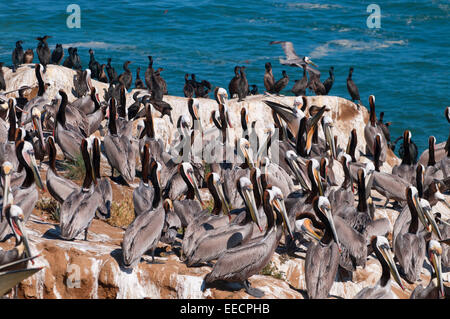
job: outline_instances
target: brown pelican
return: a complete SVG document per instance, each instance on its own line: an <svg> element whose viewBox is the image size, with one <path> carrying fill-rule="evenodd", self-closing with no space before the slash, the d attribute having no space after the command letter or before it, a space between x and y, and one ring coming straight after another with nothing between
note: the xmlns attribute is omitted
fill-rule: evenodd
<svg viewBox="0 0 450 319"><path fill-rule="evenodd" d="M339 210L346 207L353 206L354 201L353 186L353 178L350 173L349 166L351 159L350 155L344 153L340 153L339 157L338 157L342 165L344 173L344 179L342 183L339 188L332 189L329 194L329 200L332 205L336 209L332 212L339 215Z"/></svg>
<svg viewBox="0 0 450 319"><path fill-rule="evenodd" d="M394 297L391 287L391 274L403 290L404 288L391 252L388 240L382 236L373 236L371 240L371 245L382 267L382 274L377 284L373 287L366 287L356 294L353 299L393 299Z"/></svg>
<svg viewBox="0 0 450 319"><path fill-rule="evenodd" d="M187 162L182 162L177 167L177 173L169 180L168 185L173 189L177 189L180 191L172 191L178 195L175 198L167 197L173 199L174 211L181 221L183 227L188 227L185 231L185 237L190 233L188 225L195 219L197 214L201 214L203 211L204 204L199 193L198 182L194 174L194 170L191 164ZM169 193L163 192L163 197L166 198ZM175 200L181 197L185 195L184 200Z"/></svg>
<svg viewBox="0 0 450 319"><path fill-rule="evenodd" d="M374 189L382 195L386 197L386 201L383 207L385 208L391 199L404 203L406 200L405 194L405 190L410 184L410 183L397 176L387 173L375 171L373 174L374 177L372 187Z"/></svg>
<svg viewBox="0 0 450 319"><path fill-rule="evenodd" d="M6 252L0 251L0 265L4 265L20 259L28 257L32 257L30 248L26 232L24 225L25 219L22 209L17 205L7 204L4 210L4 217L7 221L16 239L16 243L15 248Z"/></svg>
<svg viewBox="0 0 450 319"><path fill-rule="evenodd" d="M22 209L25 218L23 222L26 222L30 216L38 199L39 194L37 188L44 189L35 158L32 145L26 141L20 140L16 145L16 153L20 167L25 170L25 178L20 186L12 188L12 189L5 192L5 185L4 188L4 197L9 203L9 192L13 195L14 202ZM10 233L6 222L0 222L0 241L5 239ZM12 172L12 164L5 172L5 167L3 168L9 185L9 178L7 171Z"/></svg>
<svg viewBox="0 0 450 319"><path fill-rule="evenodd" d="M229 282L242 282L247 293L258 298L262 297L264 293L258 289L250 287L248 280L249 277L260 272L263 268L270 260L283 234L283 222L286 227L287 219L287 214L284 205L283 196L280 191L270 190L266 190L264 194L264 209L268 223L265 235L259 240L254 241L248 244L229 249L222 254L218 259L210 273L205 276L204 280L206 284L221 280Z"/></svg>
<svg viewBox="0 0 450 319"><path fill-rule="evenodd" d="M424 288L423 285L420 284L415 288L410 297L410 299L438 299L443 298L447 295L445 290L449 290L449 288L444 289L442 277L442 267L441 263L442 253L442 249L441 245L438 241L434 240L427 240L427 255L430 262L432 266L432 274L431 279L427 287Z"/></svg>
<svg viewBox="0 0 450 319"><path fill-rule="evenodd" d="M0 162L6 161L10 162L17 171L18 165L18 160L16 154L16 133L17 129L15 107L13 99L8 99L8 120L9 126L6 132L7 133L7 137L4 144L0 144Z"/></svg>
<svg viewBox="0 0 450 319"><path fill-rule="evenodd" d="M161 139L157 139L155 135L153 116L152 109L152 104L145 101L144 103L146 112L145 117L145 127L143 131L139 140L139 149L142 150L145 144L149 144L149 152L156 161L160 163L166 163L167 161L163 158L164 148L164 144Z"/></svg>
<svg viewBox="0 0 450 319"><path fill-rule="evenodd" d="M276 186L281 189L282 193L286 197L292 192L296 189L293 182L291 177L289 175L285 170L275 163L271 162L268 157L264 157L261 162L261 171L262 177L266 185L271 185Z"/></svg>
<svg viewBox="0 0 450 319"><path fill-rule="evenodd" d="M230 206L224 194L222 181L217 173L210 173L207 177L207 186L213 198L214 206L210 216L207 210L202 210L197 201L190 200L178 201L174 202L179 206L180 206L186 203L191 204L183 209L174 205L176 214L178 215L185 230L183 239L182 248L183 252L186 256L190 254L191 250L194 246L198 238L202 237L205 233L211 230L228 224L231 220L231 211ZM195 177L193 177L188 165L185 165L185 168L181 167L182 176L187 176L191 175L192 180L195 181ZM193 183L187 178L186 182L189 188L196 189L195 182Z"/></svg>
<svg viewBox="0 0 450 319"><path fill-rule="evenodd" d="M225 250L241 245L245 245L252 237L254 227L252 221L258 226L262 232L261 224L253 192L253 186L250 180L243 176L239 181L238 186L242 197L245 203L245 218L237 223L228 224L229 217L225 216L221 219L225 221L225 225L219 227L218 223L211 222L211 217L203 224L205 228L207 224L214 229L204 231L201 237L195 236L196 243L190 251L189 255L186 255L186 262L188 266L192 266L198 264L211 261L219 257ZM219 178L217 174L211 173L216 175L208 180Z"/></svg>
<svg viewBox="0 0 450 319"><path fill-rule="evenodd" d="M16 244L14 248L5 252L0 249L0 297L7 293L12 288L24 279L32 275L44 267L30 268L23 268L27 266L27 262L39 256L38 255L31 257L31 254L24 225L24 218L22 210L18 206L12 205L8 205L6 208L5 215L16 238Z"/></svg>
<svg viewBox="0 0 450 319"><path fill-rule="evenodd" d="M109 178L104 177L104 178L101 177L100 168L101 159L100 140L96 137L91 138L93 139L88 139L88 148L91 154L91 161L93 169L95 189L95 191L101 194L102 201L101 205L96 208L98 212L97 217L104 219L108 219L110 216L110 211L112 200L112 187Z"/></svg>
<svg viewBox="0 0 450 319"><path fill-rule="evenodd" d="M301 110L296 107L292 107L271 101L265 100L263 102L266 104L277 114L285 121L288 127L293 134L294 139L299 143L303 140L302 135L305 133L306 137L304 141L306 145L304 146L308 156L311 149L312 139L314 133L317 128L319 121L327 109L326 106L321 107L314 115L307 119L305 115ZM298 155L304 156L302 153Z"/></svg>
<svg viewBox="0 0 450 319"><path fill-rule="evenodd" d="M46 178L46 186L51 196L61 204L65 201L68 196L75 190L79 189L79 185L78 185L72 181L61 176L57 173L56 164L56 156L57 152L53 136L49 136L47 139L49 155L49 167L47 171Z"/></svg>
<svg viewBox="0 0 450 319"><path fill-rule="evenodd" d="M325 226L324 234L320 241L309 247L306 254L305 265L305 277L308 296L311 299L320 299L327 298L334 281L338 268L341 248L332 216L330 203L326 197L320 196L313 199L313 205L316 215Z"/></svg>
<svg viewBox="0 0 450 319"><path fill-rule="evenodd" d="M90 114L94 112L100 108L100 102L98 94L96 89L93 85L90 90L90 94L83 97L81 97L72 102L71 105L86 115Z"/></svg>
<svg viewBox="0 0 450 319"><path fill-rule="evenodd" d="M95 177L94 171L92 167L88 149L88 141L83 138L81 145L81 153L84 161L86 174L81 189L75 190L69 195L61 206L60 213L60 220L61 238L68 240L73 240L84 230L84 240L87 240L88 234L88 230L90 226L98 208L102 205L104 200L101 192L96 189L93 184Z"/></svg>
<svg viewBox="0 0 450 319"><path fill-rule="evenodd" d="M405 130L403 136L403 141L404 139L403 146L404 150L403 153L401 165L397 165L392 168L392 174L398 176L402 178L406 181L413 182L415 175L416 165L414 165L413 160L410 153L410 149L409 145L411 141L411 133L409 130Z"/></svg>
<svg viewBox="0 0 450 319"><path fill-rule="evenodd" d="M435 213L435 218L436 222L438 225L440 233L442 238L450 238L450 220L444 220L441 215L441 213ZM450 249L449 245L443 245L442 254L442 264L446 267L450 267Z"/></svg>
<svg viewBox="0 0 450 319"><path fill-rule="evenodd" d="M280 64L293 66L300 67L306 66L309 73L312 73L316 75L320 76L320 72L309 65L318 66L311 61L309 57L305 56L301 58L297 55L294 49L292 42L284 41L272 41L268 44L281 44L283 50L286 56L286 59L279 59Z"/></svg>
<svg viewBox="0 0 450 319"><path fill-rule="evenodd" d="M45 94L46 92L46 85L43 80L43 73L42 69L45 67L39 64L35 64L35 75L38 82L38 89L37 96L29 100L27 104L23 107L23 111L19 120L23 123L27 123L31 121L31 108L36 105L42 111L44 105L47 104L48 100Z"/></svg>
<svg viewBox="0 0 450 319"><path fill-rule="evenodd" d="M366 143L366 152L374 156L375 156L375 138L378 134L380 135L381 147L380 157L379 159L381 163L386 162L387 143L382 130L377 124L375 109L375 98L374 94L369 96L370 112L370 118L364 129L364 136Z"/></svg>
<svg viewBox="0 0 450 319"><path fill-rule="evenodd" d="M426 224L424 215L418 199L417 188L411 186L406 189L407 203L411 216L411 220L407 232L397 235L394 241L394 252L397 259L405 274L406 279L410 282L415 283L419 278L425 257L425 238L418 232L419 228L419 217L423 224Z"/></svg>
<svg viewBox="0 0 450 319"><path fill-rule="evenodd" d="M105 154L111 167L111 176L114 176L114 170L117 170L124 179L127 184L131 184L134 180L135 176L135 151L132 142L128 136L124 135L118 135L116 123L116 110L115 99L111 98L110 102L109 123L108 122L109 133L105 136L103 141Z"/></svg>
<svg viewBox="0 0 450 319"><path fill-rule="evenodd" d="M383 218L375 220L373 218L373 212L367 204L366 187L366 173L365 169L358 169L358 205L355 211L352 206L350 210L346 210L341 213L341 217L356 230L363 235L369 241L372 236L380 235L382 236L386 235L389 231L390 224L387 218Z"/></svg>
<svg viewBox="0 0 450 319"><path fill-rule="evenodd" d="M150 164L149 145L145 143L143 154L141 158L142 166L142 179L138 187L134 189L133 194L133 203L135 215L136 217L142 213L148 211L149 207L152 207L154 209L159 205L161 197L161 164L153 160ZM149 185L149 176L152 183L152 185Z"/></svg>
<svg viewBox="0 0 450 319"><path fill-rule="evenodd" d="M59 94L61 97L61 103L58 111L56 117L55 131L54 135L55 137L55 141L61 149L65 157L74 160L78 157L80 153L80 149L81 141L84 137L80 131L78 127L74 127L66 122L66 108L68 99L66 94L63 90L59 90Z"/></svg>
<svg viewBox="0 0 450 319"><path fill-rule="evenodd" d="M442 142L436 145L435 146L435 160L438 164L446 155L448 150L446 146L450 145L450 134L446 142ZM419 164L426 165L429 161L429 150L425 150L421 155L418 161ZM450 123L450 106L449 106L445 108L444 114L448 122Z"/></svg>
<svg viewBox="0 0 450 319"><path fill-rule="evenodd" d="M163 205L154 210L150 207L148 211L141 214L130 224L125 232L122 244L123 262L127 268L134 268L139 262L143 254L150 250L152 253L152 263L154 263L154 255L156 247L161 237L167 214L173 212L172 200L168 199L164 199Z"/></svg>

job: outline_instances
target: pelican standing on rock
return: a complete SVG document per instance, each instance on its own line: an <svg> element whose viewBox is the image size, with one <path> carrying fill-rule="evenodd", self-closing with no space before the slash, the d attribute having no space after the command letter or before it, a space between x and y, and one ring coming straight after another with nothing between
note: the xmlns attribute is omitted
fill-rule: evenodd
<svg viewBox="0 0 450 319"><path fill-rule="evenodd" d="M266 190L264 194L264 209L268 222L266 232L262 238L245 245L239 246L228 250L221 255L210 272L204 278L205 284L209 284L216 281L221 280L229 282L238 282L243 283L245 289L248 294L258 298L262 297L264 294L261 290L251 287L248 278L260 272L265 267L272 257L275 250L284 232L283 225L287 225L288 221L287 213L284 204L283 195L279 189L274 189L270 190Z"/></svg>
<svg viewBox="0 0 450 319"><path fill-rule="evenodd" d="M354 299L393 299L394 297L391 286L391 274L402 289L404 289L402 282L390 250L389 242L384 236L374 236L371 241L371 244L377 258L381 264L382 268L382 274L377 284L373 287L367 287L363 289L355 295Z"/></svg>
<svg viewBox="0 0 450 319"><path fill-rule="evenodd" d="M314 211L321 221L325 226L325 231L323 236L320 241L309 247L306 254L305 265L305 275L308 297L312 299L320 299L327 298L334 281L338 269L340 253L341 248L333 220L330 203L326 197L321 196L315 198L313 202Z"/></svg>
<svg viewBox="0 0 450 319"><path fill-rule="evenodd" d="M114 170L118 171L124 179L126 183L130 184L134 181L135 175L135 164L136 166L134 148L129 137L125 135L118 135L116 123L116 110L115 99L111 98L110 102L109 123L108 122L109 133L104 138L103 142L106 156L111 167L111 176L114 177Z"/></svg>
<svg viewBox="0 0 450 319"><path fill-rule="evenodd" d="M75 190L69 195L61 206L60 213L60 220L61 238L68 240L74 240L80 233L84 231L84 240L87 241L88 235L88 231L97 210L103 203L103 194L94 187L93 183L95 178L94 171L92 166L88 149L88 141L83 138L81 145L81 154L82 154L85 166L85 177L81 189Z"/></svg>
<svg viewBox="0 0 450 319"><path fill-rule="evenodd" d="M154 210L151 208L137 217L128 227L124 234L122 245L123 261L124 265L128 268L132 268L136 266L144 253L150 250L152 254L152 263L154 263L154 256L156 247L159 241L160 240L167 214L173 212L172 200L168 199L164 199L163 205Z"/></svg>

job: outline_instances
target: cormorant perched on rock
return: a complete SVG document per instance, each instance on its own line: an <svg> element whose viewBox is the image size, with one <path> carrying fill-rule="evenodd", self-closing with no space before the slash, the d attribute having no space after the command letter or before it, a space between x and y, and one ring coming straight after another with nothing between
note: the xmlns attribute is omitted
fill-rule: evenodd
<svg viewBox="0 0 450 319"><path fill-rule="evenodd" d="M105 69L105 64L102 64L100 67L99 73L98 80L104 83L108 83L108 79L104 69Z"/></svg>
<svg viewBox="0 0 450 319"><path fill-rule="evenodd" d="M316 95L326 95L326 91L325 87L321 81L320 80L320 74L312 73L310 73L310 75L308 87L312 90L313 90Z"/></svg>
<svg viewBox="0 0 450 319"><path fill-rule="evenodd" d="M212 87L210 82L206 81L207 80L202 80L197 86L195 90L195 93L196 97L206 98L208 97L208 93L210 92Z"/></svg>
<svg viewBox="0 0 450 319"><path fill-rule="evenodd" d="M140 77L140 67L138 67L136 72L135 87L137 89L145 89L145 86L143 82Z"/></svg>
<svg viewBox="0 0 450 319"><path fill-rule="evenodd" d="M77 48L70 47L69 49L68 47L69 57L67 57L63 64L63 66L77 70L82 70L81 61L81 60L77 52Z"/></svg>
<svg viewBox="0 0 450 319"><path fill-rule="evenodd" d="M281 90L282 90L288 85L289 81L289 77L284 69L282 72L283 77L277 81L274 85L273 90L274 93L279 94Z"/></svg>
<svg viewBox="0 0 450 319"><path fill-rule="evenodd" d="M22 47L22 41L18 41L17 40L15 49L13 50L12 57L13 67L13 71L14 73L16 69L19 65L23 64L24 58L24 51Z"/></svg>
<svg viewBox="0 0 450 319"><path fill-rule="evenodd" d="M238 94L239 90L240 76L239 72L240 68L239 66L235 66L234 71L235 75L230 82L228 88L230 96L230 98L233 98L235 94Z"/></svg>
<svg viewBox="0 0 450 319"><path fill-rule="evenodd" d="M250 92L251 95L257 95L258 93L258 89L257 85L253 85L255 84L249 86L253 87L252 88Z"/></svg>
<svg viewBox="0 0 450 319"><path fill-rule="evenodd" d="M46 70L46 65L50 63L51 56L51 52L49 48L46 40L52 36L47 36L35 38L39 41L36 51L38 51L37 52L40 63L44 66L44 73Z"/></svg>
<svg viewBox="0 0 450 319"><path fill-rule="evenodd" d="M149 62L147 69L145 73L145 81L147 88L147 90L151 92L153 88L152 79L152 74L154 73L153 66L153 60L152 56L148 56Z"/></svg>
<svg viewBox="0 0 450 319"><path fill-rule="evenodd" d="M332 87L334 82L334 66L330 67L329 74L330 75L323 83L324 86L326 91L326 94L327 96Z"/></svg>
<svg viewBox="0 0 450 319"><path fill-rule="evenodd" d="M297 96L302 96L306 95L306 89L308 86L308 80L306 70L306 65L303 66L303 75L302 79L298 80L296 80L294 85L291 91Z"/></svg>
<svg viewBox="0 0 450 319"><path fill-rule="evenodd" d="M347 88L349 93L351 97L353 102L357 101L359 103L357 104L361 104L359 91L358 88L354 82L352 78L352 74L354 69L352 66L349 70L349 74L347 80ZM359 105L358 106L359 109Z"/></svg>
<svg viewBox="0 0 450 319"><path fill-rule="evenodd" d="M123 65L124 73L121 74L118 79L120 83L121 81L125 86L127 91L129 90L132 84L132 72L128 69L129 64L134 63L130 61L126 61Z"/></svg>
<svg viewBox="0 0 450 319"><path fill-rule="evenodd" d="M114 68L111 64L111 58L108 58L107 62L106 69L108 75L109 81L109 83L113 84L118 82L118 77L117 73Z"/></svg>
<svg viewBox="0 0 450 319"><path fill-rule="evenodd" d="M265 65L264 84L265 87L267 92L272 93L273 87L275 83L275 79L272 72L272 67L270 62L267 62Z"/></svg>
<svg viewBox="0 0 450 319"><path fill-rule="evenodd" d="M88 64L90 71L91 69L91 77L94 79L98 79L99 77L101 67L100 63L96 61L94 55L94 51L91 49L89 49L90 58L89 65Z"/></svg>
<svg viewBox="0 0 450 319"><path fill-rule="evenodd" d="M242 101L249 93L249 87L245 72L246 67L245 66L241 66L240 69L240 85L239 83L240 89L240 95L238 101Z"/></svg>
<svg viewBox="0 0 450 319"><path fill-rule="evenodd" d="M194 87L189 79L189 75L187 72L185 75L185 84L183 89L184 95L185 97L192 98L194 95Z"/></svg>
<svg viewBox="0 0 450 319"><path fill-rule="evenodd" d="M23 61L24 64L29 64L33 63L34 55L34 53L32 49L30 48L25 51Z"/></svg>
<svg viewBox="0 0 450 319"><path fill-rule="evenodd" d="M64 57L64 51L62 45L63 44L56 44L56 46L51 56L51 64L59 65L62 61Z"/></svg>
<svg viewBox="0 0 450 319"><path fill-rule="evenodd" d="M162 78L160 73L164 70L163 68L159 68L154 72L154 77L156 82L157 81L162 91L163 96L168 94L167 85L166 81Z"/></svg>

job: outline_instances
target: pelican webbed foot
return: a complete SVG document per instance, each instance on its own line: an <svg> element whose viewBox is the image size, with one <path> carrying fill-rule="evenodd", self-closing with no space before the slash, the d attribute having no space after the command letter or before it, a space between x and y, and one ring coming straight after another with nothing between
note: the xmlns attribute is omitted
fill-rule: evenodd
<svg viewBox="0 0 450 319"><path fill-rule="evenodd" d="M247 280L245 280L243 284L244 284L245 291L250 295L256 298L261 298L264 296L264 292L261 290L260 289L251 287L249 281Z"/></svg>

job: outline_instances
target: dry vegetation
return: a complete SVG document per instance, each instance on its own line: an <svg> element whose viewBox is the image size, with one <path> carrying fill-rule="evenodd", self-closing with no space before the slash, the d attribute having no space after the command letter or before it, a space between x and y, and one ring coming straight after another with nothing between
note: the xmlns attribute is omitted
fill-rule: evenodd
<svg viewBox="0 0 450 319"><path fill-rule="evenodd" d="M52 198L45 197L41 197L37 202L35 207L45 213L47 213L51 220L56 221L54 222L59 222L60 218L60 210L59 203L55 200Z"/></svg>
<svg viewBox="0 0 450 319"><path fill-rule="evenodd" d="M111 216L106 222L111 225L115 227L120 227L125 228L133 222L135 216L134 211L134 207L133 203L132 198L125 198L118 202L113 202L111 206Z"/></svg>

